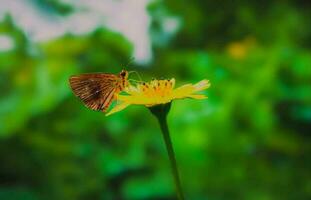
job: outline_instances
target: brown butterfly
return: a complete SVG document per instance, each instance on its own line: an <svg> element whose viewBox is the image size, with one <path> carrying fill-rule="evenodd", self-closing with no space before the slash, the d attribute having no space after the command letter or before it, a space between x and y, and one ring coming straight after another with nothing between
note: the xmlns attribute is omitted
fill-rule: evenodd
<svg viewBox="0 0 311 200"><path fill-rule="evenodd" d="M70 85L73 92L76 96L80 98L87 107L93 110L100 110L104 112L106 111L112 102L112 101L116 99L118 93L120 93L128 84L128 71L122 70L117 76L116 74L102 73L84 74L71 76L69 80Z"/></svg>

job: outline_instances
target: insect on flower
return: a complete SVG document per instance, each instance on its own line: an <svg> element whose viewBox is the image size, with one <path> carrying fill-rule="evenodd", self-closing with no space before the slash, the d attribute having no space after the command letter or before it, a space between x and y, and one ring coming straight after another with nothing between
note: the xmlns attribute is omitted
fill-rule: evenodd
<svg viewBox="0 0 311 200"><path fill-rule="evenodd" d="M137 86L130 85L124 90L127 95L119 95L118 98L119 104L118 104L106 114L106 116L110 115L116 112L118 112L124 109L130 105L145 105L146 107L150 107L162 104L166 104L176 99L192 98L193 99L204 99L208 97L203 94L198 94L198 92L205 90L210 87L210 82L205 79L195 84L188 84L175 88L175 79L174 78L167 80L156 80L156 79L146 83L142 83L135 85Z"/></svg>
<svg viewBox="0 0 311 200"><path fill-rule="evenodd" d="M80 98L87 107L93 110L101 111L105 112L109 107L112 101L116 99L118 94L126 88L129 84L128 79L129 72L123 69L119 74L101 73L84 74L71 76L69 80L70 85L73 92L78 98Z"/></svg>

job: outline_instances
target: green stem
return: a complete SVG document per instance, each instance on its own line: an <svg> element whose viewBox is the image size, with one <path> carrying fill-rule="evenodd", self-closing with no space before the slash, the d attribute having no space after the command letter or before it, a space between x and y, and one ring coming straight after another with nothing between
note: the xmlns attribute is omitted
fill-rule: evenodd
<svg viewBox="0 0 311 200"><path fill-rule="evenodd" d="M150 108L151 112L156 116L160 125L162 133L165 143L170 162L170 164L172 172L174 179L175 187L177 194L178 200L184 200L181 184L178 171L175 155L171 140L167 123L167 115L169 111L171 104L171 103L168 104L156 106Z"/></svg>

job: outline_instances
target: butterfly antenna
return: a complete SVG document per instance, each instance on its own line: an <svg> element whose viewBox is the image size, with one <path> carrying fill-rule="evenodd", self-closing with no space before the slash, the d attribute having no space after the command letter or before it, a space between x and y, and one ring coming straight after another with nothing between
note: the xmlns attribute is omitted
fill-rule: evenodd
<svg viewBox="0 0 311 200"><path fill-rule="evenodd" d="M128 62L125 66L126 69L135 59L134 57L133 57L131 57Z"/></svg>
<svg viewBox="0 0 311 200"><path fill-rule="evenodd" d="M143 82L141 77L139 73L136 71L129 71L129 74L134 73L136 74L139 79L140 82Z"/></svg>

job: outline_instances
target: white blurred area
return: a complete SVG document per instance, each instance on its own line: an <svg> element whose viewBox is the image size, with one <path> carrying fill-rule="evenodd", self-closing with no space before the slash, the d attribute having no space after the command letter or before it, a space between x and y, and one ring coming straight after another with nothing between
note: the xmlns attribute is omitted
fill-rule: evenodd
<svg viewBox="0 0 311 200"><path fill-rule="evenodd" d="M142 64L150 62L152 58L151 41L149 34L149 27L151 19L146 10L149 0L60 0L74 7L75 11L67 16L52 15L47 14L37 8L33 1L27 0L0 0L0 22L6 14L10 14L13 18L16 24L25 31L30 40L34 42L40 42L49 40L63 35L68 32L75 34L86 34L101 26L107 27L113 31L122 33L134 46L134 51L132 56L135 58L135 62ZM0 42L6 41L8 44L7 38L2 38ZM10 46L12 45L5 44L1 46Z"/></svg>
<svg viewBox="0 0 311 200"><path fill-rule="evenodd" d="M12 39L9 35L4 34L0 34L0 52L4 52L9 51L13 49L14 49L14 45L15 45Z"/></svg>

